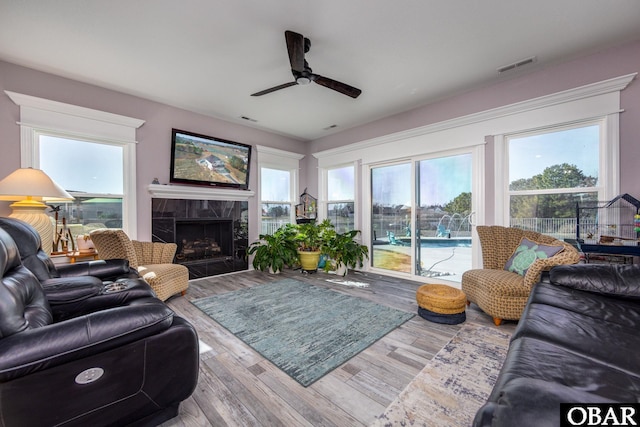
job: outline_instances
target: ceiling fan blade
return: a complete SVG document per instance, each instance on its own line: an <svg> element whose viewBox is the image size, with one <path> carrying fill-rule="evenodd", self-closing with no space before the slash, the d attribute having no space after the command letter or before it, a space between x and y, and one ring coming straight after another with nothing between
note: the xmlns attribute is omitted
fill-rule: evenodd
<svg viewBox="0 0 640 427"><path fill-rule="evenodd" d="M272 92L292 86L297 85L295 81L283 84L267 89L251 94L251 96L261 96Z"/></svg>
<svg viewBox="0 0 640 427"><path fill-rule="evenodd" d="M305 50L304 43L304 37L300 34L290 31L285 31L285 36L289 59L291 65L291 69L298 72L303 72L305 68L304 59Z"/></svg>
<svg viewBox="0 0 640 427"><path fill-rule="evenodd" d="M345 95L349 96L353 98L357 98L361 94L361 90L341 82L336 81L332 79L327 78L320 75L315 74L313 75L315 83L336 91Z"/></svg>

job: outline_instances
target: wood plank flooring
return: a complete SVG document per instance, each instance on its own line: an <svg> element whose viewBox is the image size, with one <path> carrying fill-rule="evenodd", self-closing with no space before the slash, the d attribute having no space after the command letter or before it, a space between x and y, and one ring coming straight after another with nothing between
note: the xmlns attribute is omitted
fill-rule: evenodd
<svg viewBox="0 0 640 427"><path fill-rule="evenodd" d="M437 325L416 316L381 339L365 350L308 387L304 388L189 302L194 299L232 291L288 277L413 313L417 311L415 292L421 283L368 273L350 272L346 280L370 283L368 288L349 287L326 281L337 277L321 273L304 275L298 271L286 271L278 277L254 270L237 274L212 277L191 282L185 297L177 296L168 300L168 305L179 315L189 320L197 330L200 340L213 349L201 354L199 382L193 395L181 404L179 416L162 424L163 427L187 426L337 426L353 427L370 425L463 325ZM467 319L488 325L492 324L490 318L473 306L467 310ZM516 323L505 323L501 328L513 329Z"/></svg>

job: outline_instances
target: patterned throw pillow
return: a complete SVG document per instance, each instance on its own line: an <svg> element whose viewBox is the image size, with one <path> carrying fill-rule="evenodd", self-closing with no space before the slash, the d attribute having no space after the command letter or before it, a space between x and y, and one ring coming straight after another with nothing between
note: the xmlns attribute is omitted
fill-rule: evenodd
<svg viewBox="0 0 640 427"><path fill-rule="evenodd" d="M540 244L523 237L521 240L519 245L506 263L504 269L524 276L532 264L538 259L546 259L558 253L565 248L562 246L552 246Z"/></svg>

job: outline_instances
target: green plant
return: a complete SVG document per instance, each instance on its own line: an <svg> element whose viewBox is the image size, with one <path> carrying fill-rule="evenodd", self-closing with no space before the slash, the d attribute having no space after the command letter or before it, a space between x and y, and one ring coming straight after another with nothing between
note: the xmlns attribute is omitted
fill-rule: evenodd
<svg viewBox="0 0 640 427"><path fill-rule="evenodd" d="M267 234L261 234L258 241L252 242L247 251L247 256L254 255L252 264L255 269L262 271L270 269L275 273L281 271L285 266L289 266L297 263L297 243L295 239L297 232L295 226L288 224L279 229L271 235Z"/></svg>
<svg viewBox="0 0 640 427"><path fill-rule="evenodd" d="M298 250L305 252L309 252L324 251L327 239L327 235L330 235L333 230L333 224L327 219L326 219L319 223L312 222L299 224L296 225L297 233L295 239L298 245Z"/></svg>
<svg viewBox="0 0 640 427"><path fill-rule="evenodd" d="M368 247L357 242L354 238L361 232L358 230L353 230L343 233L334 233L327 241L325 245L325 250L327 254L332 261L325 266L325 270L342 266L346 266L348 268L363 267L365 259L368 259Z"/></svg>

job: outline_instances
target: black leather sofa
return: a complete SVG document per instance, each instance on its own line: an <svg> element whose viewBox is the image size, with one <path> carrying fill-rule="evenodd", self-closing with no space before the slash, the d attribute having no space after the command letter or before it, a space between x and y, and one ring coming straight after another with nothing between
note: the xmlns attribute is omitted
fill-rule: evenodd
<svg viewBox="0 0 640 427"><path fill-rule="evenodd" d="M177 415L180 402L189 397L197 384L199 362L197 333L187 321L175 315L153 292L146 282L130 271L127 264L122 262L90 262L57 269L40 249L39 237L31 227L23 223L1 218L0 227L0 426L154 426ZM85 273L97 274L103 277L90 276Z"/></svg>
<svg viewBox="0 0 640 427"><path fill-rule="evenodd" d="M512 337L507 356L488 401L476 414L473 426L562 426L560 403L640 403L640 265L621 266L588 264L554 267L546 277L534 287L522 317Z"/></svg>

